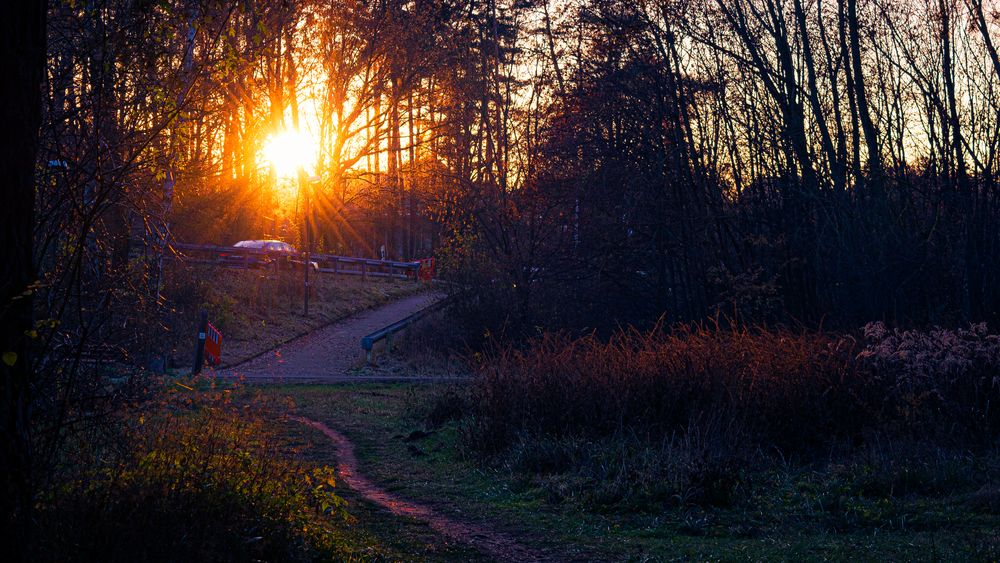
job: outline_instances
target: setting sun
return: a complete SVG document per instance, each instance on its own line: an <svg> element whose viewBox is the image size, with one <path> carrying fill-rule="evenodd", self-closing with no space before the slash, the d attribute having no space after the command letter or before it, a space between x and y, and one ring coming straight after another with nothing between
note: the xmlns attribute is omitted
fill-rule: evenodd
<svg viewBox="0 0 1000 563"><path fill-rule="evenodd" d="M6 115L0 179L0 476L0 561L286 561L358 558L439 561L899 560L1000 561L1000 0L145 0L0 0L0 110Z"/></svg>
<svg viewBox="0 0 1000 563"><path fill-rule="evenodd" d="M298 131L292 130L287 130L270 136L263 148L263 154L279 177L293 177L302 168L310 168L314 165L317 151L317 143L310 137Z"/></svg>

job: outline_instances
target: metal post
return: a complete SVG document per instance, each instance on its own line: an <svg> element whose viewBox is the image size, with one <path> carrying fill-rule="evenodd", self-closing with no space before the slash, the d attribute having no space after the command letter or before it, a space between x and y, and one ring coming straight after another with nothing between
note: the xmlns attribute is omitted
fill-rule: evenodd
<svg viewBox="0 0 1000 563"><path fill-rule="evenodd" d="M204 356L206 336L208 324L208 320L207 311L203 310L200 313L200 318L199 327L196 344L196 350L194 366L192 374L196 375L200 373L204 362Z"/></svg>
<svg viewBox="0 0 1000 563"><path fill-rule="evenodd" d="M306 179L304 167L299 169L299 178L300 190L304 191L305 239L306 237L306 249L305 258L303 266L304 270L304 315L309 316L309 296L310 292L309 273L311 262L312 235L310 209L310 186Z"/></svg>

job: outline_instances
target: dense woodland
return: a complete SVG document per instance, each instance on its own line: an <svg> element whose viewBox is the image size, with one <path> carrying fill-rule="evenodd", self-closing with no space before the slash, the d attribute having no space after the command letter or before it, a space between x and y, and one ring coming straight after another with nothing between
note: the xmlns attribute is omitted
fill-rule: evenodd
<svg viewBox="0 0 1000 563"><path fill-rule="evenodd" d="M42 148L37 263L61 259L51 233L93 232L81 264L108 273L139 256L149 260L154 292L160 257L173 241L230 244L238 239L271 236L299 242L307 208L320 250L350 255L412 258L441 253L453 274L489 287L515 323L571 326L699 318L719 312L749 319L852 324L878 319L908 324L997 319L998 215L996 188L1000 134L1000 63L996 6L979 0L894 2L857 0L710 0L622 2L589 2L114 2L53 2L49 10L49 37ZM303 186L276 175L260 155L269 138L286 129L300 130L318 142L308 172L319 180Z"/></svg>
<svg viewBox="0 0 1000 563"><path fill-rule="evenodd" d="M7 515L30 513L32 467L50 467L68 439L62 429L85 423L115 399L98 379L78 376L107 342L135 350L154 346L164 310L163 279L177 242L228 245L242 239L279 238L302 246L311 228L316 252L399 259L438 257L442 276L467 289L464 311L482 328L515 336L548 329L610 329L721 317L741 322L852 329L872 320L899 326L956 326L1000 320L1000 3L989 0L50 0L5 7L3 51L5 142L4 181L11 184L2 217L3 452L13 476L3 498ZM288 175L268 163L263 152L287 130L309 139L306 169Z"/></svg>

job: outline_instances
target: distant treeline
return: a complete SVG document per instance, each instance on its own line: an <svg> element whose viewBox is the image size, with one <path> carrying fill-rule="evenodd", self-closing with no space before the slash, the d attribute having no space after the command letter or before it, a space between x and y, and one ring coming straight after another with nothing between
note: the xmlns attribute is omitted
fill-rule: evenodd
<svg viewBox="0 0 1000 563"><path fill-rule="evenodd" d="M480 222L477 241L507 277L495 305L515 314L496 318L530 326L610 327L625 322L647 323L665 314L670 322L721 314L750 322L803 322L811 325L856 326L874 318L902 324L952 324L977 320L1000 321L1000 233L997 182L1000 140L1000 64L994 44L1000 39L996 5L979 1L781 0L696 0L684 2L585 2L565 11L553 41L552 77L555 96L531 157L531 174L501 220Z"/></svg>
<svg viewBox="0 0 1000 563"><path fill-rule="evenodd" d="M439 254L445 275L473 284L488 324L521 327L599 327L692 319L719 314L751 321L855 326L870 320L918 324L1000 320L1000 235L996 180L1000 166L1000 28L994 3L977 0L570 0L275 2L268 1L180 0L154 4L104 0L85 3L54 2L50 8L36 262L51 270L88 267L92 288L120 287L124 268L159 287L161 254L169 241L226 243L270 236L300 243L308 214L319 251L407 259ZM307 180L277 177L261 154L269 138L297 127L319 144ZM78 247L81 261L61 259Z"/></svg>

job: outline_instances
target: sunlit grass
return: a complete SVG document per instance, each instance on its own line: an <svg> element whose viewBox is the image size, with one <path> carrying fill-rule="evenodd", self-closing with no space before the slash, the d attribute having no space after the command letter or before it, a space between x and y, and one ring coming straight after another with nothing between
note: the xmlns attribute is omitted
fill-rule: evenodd
<svg viewBox="0 0 1000 563"><path fill-rule="evenodd" d="M428 504L441 513L508 531L525 543L553 555L553 560L779 560L856 559L908 560L923 558L988 560L995 555L995 513L970 506L964 494L982 477L975 465L960 458L920 459L924 463L911 466L924 475L900 474L902 457L888 453L823 465L776 464L769 467L747 468L750 485L731 507L697 504L695 497L658 503L626 502L613 507L596 508L589 500L616 484L593 479L581 471L571 470L562 473L522 471L508 464L482 464L462 443L462 429L468 420L450 421L435 429L427 416L461 387L421 384L411 385L289 386L269 390L277 396L293 396L298 412L339 429L354 442L362 473L405 499ZM600 455L606 464L633 463L620 440L580 442L595 460ZM335 453L323 436L312 435L302 451L307 458L317 463L335 459ZM942 484L939 488L899 495L901 482L914 479ZM436 430L423 439L406 442L402 438L415 430ZM416 540L415 530L403 531ZM303 430L285 427L300 436Z"/></svg>

